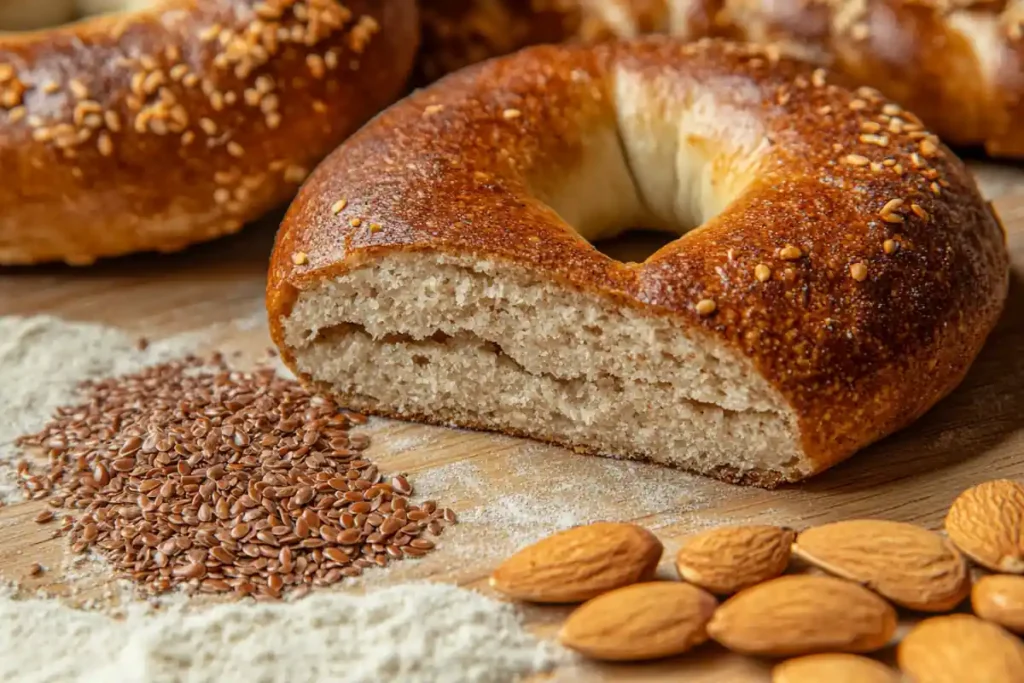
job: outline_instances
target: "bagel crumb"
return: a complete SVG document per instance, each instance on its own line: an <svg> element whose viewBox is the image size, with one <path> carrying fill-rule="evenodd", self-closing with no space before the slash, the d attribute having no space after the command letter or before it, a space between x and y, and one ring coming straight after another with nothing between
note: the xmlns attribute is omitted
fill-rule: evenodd
<svg viewBox="0 0 1024 683"><path fill-rule="evenodd" d="M709 316L715 312L717 307L715 301L711 299L702 299L697 303L695 307L698 314L703 317Z"/></svg>
<svg viewBox="0 0 1024 683"><path fill-rule="evenodd" d="M871 161L867 158L857 154L849 154L843 158L843 162L849 165L858 167L868 165Z"/></svg>
<svg viewBox="0 0 1024 683"><path fill-rule="evenodd" d="M303 265L308 262L308 258L306 253L300 251L293 254L292 259L293 264L298 265Z"/></svg>
<svg viewBox="0 0 1024 683"><path fill-rule="evenodd" d="M899 246L898 242L892 239L886 239L883 243L883 251L887 254L893 254L898 250Z"/></svg>
<svg viewBox="0 0 1024 683"><path fill-rule="evenodd" d="M521 117L522 113L519 109L510 108L503 111L502 115L505 120L511 120Z"/></svg>
<svg viewBox="0 0 1024 683"><path fill-rule="evenodd" d="M761 282L765 282L770 279L772 272L770 267L764 264L759 264L755 267L754 271L756 279Z"/></svg>
<svg viewBox="0 0 1024 683"><path fill-rule="evenodd" d="M929 220L929 214L919 205L915 203L911 203L911 209L913 213L926 222Z"/></svg>
<svg viewBox="0 0 1024 683"><path fill-rule="evenodd" d="M341 213L345 209L347 205L347 199L340 199L333 204L331 208L332 213L336 215Z"/></svg>
<svg viewBox="0 0 1024 683"><path fill-rule="evenodd" d="M863 281L867 278L868 270L866 265L861 262L850 265L850 274L853 279L859 282Z"/></svg>
<svg viewBox="0 0 1024 683"><path fill-rule="evenodd" d="M779 256L784 260L791 261L800 259L803 255L802 250L797 246L786 244L779 252Z"/></svg>

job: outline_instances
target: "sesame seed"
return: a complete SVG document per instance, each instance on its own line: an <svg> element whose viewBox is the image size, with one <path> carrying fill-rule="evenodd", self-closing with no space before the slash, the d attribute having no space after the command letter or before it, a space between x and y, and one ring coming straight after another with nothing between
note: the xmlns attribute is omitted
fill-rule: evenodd
<svg viewBox="0 0 1024 683"><path fill-rule="evenodd" d="M770 279L772 272L769 266L762 264L758 264L754 270L755 277L759 282L764 282Z"/></svg>
<svg viewBox="0 0 1024 683"><path fill-rule="evenodd" d="M883 243L883 251L887 254L891 254L895 253L898 249L898 244L895 240L891 239L886 239Z"/></svg>
<svg viewBox="0 0 1024 683"><path fill-rule="evenodd" d="M245 153L243 148L238 142L232 141L227 144L227 150L230 155L237 158L243 157Z"/></svg>
<svg viewBox="0 0 1024 683"><path fill-rule="evenodd" d="M369 230L371 233L375 233L379 232L383 229L381 225L376 223L370 223L369 226Z"/></svg>
<svg viewBox="0 0 1024 683"><path fill-rule="evenodd" d="M231 195L230 191L226 188L221 187L216 189L213 196L214 200L217 204L225 204L231 199Z"/></svg>
<svg viewBox="0 0 1024 683"><path fill-rule="evenodd" d="M867 278L868 272L867 266L863 263L860 262L850 265L850 274L853 279L859 282L863 281Z"/></svg>
<svg viewBox="0 0 1024 683"><path fill-rule="evenodd" d="M300 251L293 254L292 259L293 264L298 265L303 265L308 262L308 258L306 253Z"/></svg>
<svg viewBox="0 0 1024 683"><path fill-rule="evenodd" d="M346 199L340 199L332 205L331 210L335 215L340 214L346 207L348 203Z"/></svg>
<svg viewBox="0 0 1024 683"><path fill-rule="evenodd" d="M938 152L938 148L934 141L930 138L923 138L919 144L920 153L925 157L929 157L933 156Z"/></svg>
<svg viewBox="0 0 1024 683"><path fill-rule="evenodd" d="M212 136L217 133L217 127L216 123L207 117L204 117L199 120L199 126L207 135Z"/></svg>
<svg viewBox="0 0 1024 683"><path fill-rule="evenodd" d="M872 121L863 121L861 124L861 129L868 133L875 133L881 130L882 126L878 122Z"/></svg>
<svg viewBox="0 0 1024 683"><path fill-rule="evenodd" d="M869 159L863 156L855 154L849 154L843 158L843 162L849 165L858 167L867 165L871 162Z"/></svg>
<svg viewBox="0 0 1024 683"><path fill-rule="evenodd" d="M113 143L108 133L104 132L98 136L97 145L98 149L102 156L108 157L113 154Z"/></svg>
<svg viewBox="0 0 1024 683"><path fill-rule="evenodd" d="M884 170L884 166L878 162L871 162L870 167L872 171L876 173L880 173Z"/></svg>
<svg viewBox="0 0 1024 683"><path fill-rule="evenodd" d="M705 317L714 313L717 307L715 300L705 298L696 303L695 309L700 316Z"/></svg>
<svg viewBox="0 0 1024 683"><path fill-rule="evenodd" d="M819 68L814 70L811 80L812 84L816 87L823 87L826 83L826 73L824 69Z"/></svg>
<svg viewBox="0 0 1024 683"><path fill-rule="evenodd" d="M910 156L911 161L915 168L921 168L924 164L923 160L917 152L912 152Z"/></svg>
<svg viewBox="0 0 1024 683"><path fill-rule="evenodd" d="M60 85L54 81L48 81L41 88L44 93L49 94L57 93L60 89Z"/></svg>
<svg viewBox="0 0 1024 683"><path fill-rule="evenodd" d="M848 104L848 108L855 111L861 110L867 108L867 102L861 99L854 99Z"/></svg>
<svg viewBox="0 0 1024 683"><path fill-rule="evenodd" d="M832 109L831 105L824 105L818 109L818 114L822 116L828 115L832 113Z"/></svg>
<svg viewBox="0 0 1024 683"><path fill-rule="evenodd" d="M89 95L88 89L79 79L72 79L69 83L69 87L72 93L79 99L86 99Z"/></svg>
<svg viewBox="0 0 1024 683"><path fill-rule="evenodd" d="M192 131L187 131L182 134L181 140L182 146L187 146L193 143L195 139L195 133Z"/></svg>
<svg viewBox="0 0 1024 683"><path fill-rule="evenodd" d="M802 251L799 247L788 244L779 250L779 256L784 260L791 261L799 259L804 255Z"/></svg>
<svg viewBox="0 0 1024 683"><path fill-rule="evenodd" d="M503 111L502 115L505 120L511 120L521 117L522 113L519 109L510 108Z"/></svg>
<svg viewBox="0 0 1024 683"><path fill-rule="evenodd" d="M325 76L326 70L325 64L323 59L320 55L314 54L309 54L306 58L307 66L314 78L321 79Z"/></svg>
<svg viewBox="0 0 1024 683"><path fill-rule="evenodd" d="M265 120L266 125L271 129L277 129L280 125L282 119L281 115L275 112L271 112L266 115Z"/></svg>
<svg viewBox="0 0 1024 683"><path fill-rule="evenodd" d="M858 138L860 142L867 144L873 144L882 147L888 146L889 138L885 135L861 134Z"/></svg>
<svg viewBox="0 0 1024 683"><path fill-rule="evenodd" d="M8 111L8 119L10 123L15 123L21 120L26 117L27 111L24 106L18 106Z"/></svg>
<svg viewBox="0 0 1024 683"><path fill-rule="evenodd" d="M932 182L930 185L930 190L936 195L940 195L941 191L938 184L936 182Z"/></svg>
<svg viewBox="0 0 1024 683"><path fill-rule="evenodd" d="M362 220L357 217L353 217L355 218L350 219L349 223L352 227L357 228L362 224Z"/></svg>
<svg viewBox="0 0 1024 683"><path fill-rule="evenodd" d="M911 203L911 209L913 213L923 220L927 222L929 218L929 214L919 205L915 203Z"/></svg>
<svg viewBox="0 0 1024 683"><path fill-rule="evenodd" d="M890 213L901 207L904 203L904 200L900 198L895 198L890 200L884 205L880 211L880 213Z"/></svg>
<svg viewBox="0 0 1024 683"><path fill-rule="evenodd" d="M432 104L425 107L423 113L426 117L437 113L444 109L444 105L436 104Z"/></svg>
<svg viewBox="0 0 1024 683"><path fill-rule="evenodd" d="M9 81L13 79L15 75L15 70L13 64L2 63L4 64L0 64L0 83L4 83Z"/></svg>

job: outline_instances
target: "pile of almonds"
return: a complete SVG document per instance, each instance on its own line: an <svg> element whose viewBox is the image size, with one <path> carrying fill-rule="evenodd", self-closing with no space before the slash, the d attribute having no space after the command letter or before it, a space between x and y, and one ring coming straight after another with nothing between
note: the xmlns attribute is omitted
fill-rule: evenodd
<svg viewBox="0 0 1024 683"><path fill-rule="evenodd" d="M48 471L37 474L27 460L19 464L20 483L31 499L47 498L51 507L66 510L59 533L69 534L74 552L96 549L120 575L135 580L145 592L159 593L180 585L198 591L277 600L288 589L328 585L372 567L428 553L447 524L456 522L454 513L429 501L417 506L408 499L413 490L404 476L386 477L360 453L368 446L368 437L348 430L367 421L364 416L339 410L330 401L307 394L296 382L278 377L271 369L237 373L218 356L208 363L196 358L154 366L129 376L83 384L85 403L61 409L40 433L20 439L21 447L42 449L48 454ZM46 509L35 518L41 524L52 522L54 513Z"/></svg>
<svg viewBox="0 0 1024 683"><path fill-rule="evenodd" d="M675 562L681 581L654 581L663 546L649 530L627 523L597 523L560 532L518 552L494 570L490 585L511 598L541 603L583 603L567 619L560 634L561 643L588 656L606 661L637 661L681 654L711 639L736 653L786 658L773 669L773 683L897 683L901 676L883 663L861 655L881 650L893 641L897 625L896 606L917 612L949 613L970 597L974 615L964 612L924 618L899 642L897 661L906 678L917 683L1024 683L1024 644L1014 633L1024 635L1024 486L1009 480L985 482L962 493L952 505L945 522L946 536L907 523L867 519L836 522L799 532L775 526L738 526L713 529L685 539ZM974 562L982 576L972 585L972 571L965 556Z"/></svg>

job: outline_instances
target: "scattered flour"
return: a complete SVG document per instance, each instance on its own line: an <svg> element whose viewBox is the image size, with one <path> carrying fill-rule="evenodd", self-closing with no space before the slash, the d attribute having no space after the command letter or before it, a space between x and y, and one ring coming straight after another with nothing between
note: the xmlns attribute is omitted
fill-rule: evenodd
<svg viewBox="0 0 1024 683"><path fill-rule="evenodd" d="M12 478L12 467L18 458L12 443L20 435L35 432L43 426L57 407L75 402L76 386L84 380L128 373L147 365L179 357L195 349L202 339L202 333L191 333L152 342L144 351L137 347L138 340L114 328L92 324L68 322L49 316L23 317L0 317L0 503L21 498Z"/></svg>
<svg viewBox="0 0 1024 683"><path fill-rule="evenodd" d="M443 584L405 584L357 596L331 593L316 594L294 603L263 605L233 603L188 612L178 605L154 613L148 606L132 605L123 621L98 613L73 610L55 601L0 598L0 640L4 645L4 656L0 658L0 680L33 683L315 683L330 681L427 683L454 681L469 683L499 683L550 669L571 659L565 652L526 633L513 607L471 591Z"/></svg>

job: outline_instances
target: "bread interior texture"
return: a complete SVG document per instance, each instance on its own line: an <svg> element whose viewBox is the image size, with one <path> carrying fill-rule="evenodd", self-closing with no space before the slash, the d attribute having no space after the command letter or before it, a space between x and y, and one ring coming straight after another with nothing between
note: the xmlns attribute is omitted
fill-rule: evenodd
<svg viewBox="0 0 1024 683"><path fill-rule="evenodd" d="M283 320L285 339L299 369L353 408L405 418L499 430L567 445L583 452L648 460L737 481L767 485L803 478L812 468L803 456L795 417L782 397L734 350L667 317L537 275L527 268L495 259L421 251L388 253L300 293L290 315ZM585 148L572 167L545 169L529 178L531 190L585 240L601 239L640 225L684 234L714 217L753 182L763 150L763 137L755 125L709 101L667 102L657 84L640 83L621 73L616 80L617 111L609 126L594 125ZM721 126L731 126L731 134L721 136ZM707 141L726 140L716 148Z"/></svg>
<svg viewBox="0 0 1024 683"><path fill-rule="evenodd" d="M58 26L91 16L117 12L141 10L156 4L160 0L0 0L0 32L6 31L11 32L39 30Z"/></svg>

